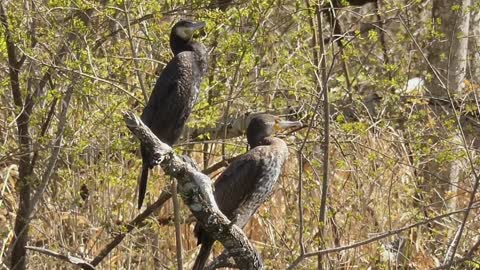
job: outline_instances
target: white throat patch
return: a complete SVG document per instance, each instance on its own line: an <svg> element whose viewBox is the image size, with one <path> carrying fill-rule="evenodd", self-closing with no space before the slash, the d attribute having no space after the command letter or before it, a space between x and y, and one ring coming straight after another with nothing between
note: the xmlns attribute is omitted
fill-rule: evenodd
<svg viewBox="0 0 480 270"><path fill-rule="evenodd" d="M185 40L189 40L191 38L192 34L192 32L189 28L181 26L181 27L176 28L176 34L180 37Z"/></svg>

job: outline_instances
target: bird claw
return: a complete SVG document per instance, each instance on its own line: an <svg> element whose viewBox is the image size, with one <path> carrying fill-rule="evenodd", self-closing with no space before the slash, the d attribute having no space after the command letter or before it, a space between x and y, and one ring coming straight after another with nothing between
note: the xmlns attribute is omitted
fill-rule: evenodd
<svg viewBox="0 0 480 270"><path fill-rule="evenodd" d="M164 155L163 155L156 153L155 153L150 161L150 167L152 168L156 166L161 164L165 158Z"/></svg>

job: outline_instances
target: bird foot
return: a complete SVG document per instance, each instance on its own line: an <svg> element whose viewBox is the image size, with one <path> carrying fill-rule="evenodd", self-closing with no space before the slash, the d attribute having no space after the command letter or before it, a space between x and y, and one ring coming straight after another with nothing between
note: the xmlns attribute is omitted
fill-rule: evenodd
<svg viewBox="0 0 480 270"><path fill-rule="evenodd" d="M152 168L156 166L161 164L165 158L165 155L162 155L158 153L154 153L156 154L153 154L152 159L150 161L150 168Z"/></svg>

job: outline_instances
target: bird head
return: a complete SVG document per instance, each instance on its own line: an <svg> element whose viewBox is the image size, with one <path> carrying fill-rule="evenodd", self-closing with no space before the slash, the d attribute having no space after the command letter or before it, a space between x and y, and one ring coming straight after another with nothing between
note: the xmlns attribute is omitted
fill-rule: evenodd
<svg viewBox="0 0 480 270"><path fill-rule="evenodd" d="M170 38L170 46L172 51L175 55L183 51L193 51L194 47L193 36L196 31L203 28L206 24L203 22L195 22L188 20L181 20L176 23L173 27L171 31Z"/></svg>
<svg viewBox="0 0 480 270"><path fill-rule="evenodd" d="M171 34L171 39L176 38L181 40L187 43L191 41L195 32L200 29L201 29L205 26L205 22L195 22L188 20L181 20L175 24L172 29Z"/></svg>
<svg viewBox="0 0 480 270"><path fill-rule="evenodd" d="M250 122L247 129L247 140L249 144L252 148L258 145L261 140L272 135L281 130L288 128L297 128L302 126L302 123L299 121L289 121L283 120L276 116L268 114L260 114L253 117Z"/></svg>

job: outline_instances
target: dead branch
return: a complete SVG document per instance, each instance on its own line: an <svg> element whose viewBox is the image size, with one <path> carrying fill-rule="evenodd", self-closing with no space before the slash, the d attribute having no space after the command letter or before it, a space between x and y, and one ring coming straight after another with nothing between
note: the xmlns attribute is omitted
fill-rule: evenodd
<svg viewBox="0 0 480 270"><path fill-rule="evenodd" d="M124 119L128 128L140 139L153 154L153 163L161 165L165 173L177 179L178 183L178 190L184 202L193 214L202 225L212 238L221 242L226 250L228 250L234 259L237 266L242 269L264 269L260 256L248 240L246 236L240 228L232 223L218 208L214 199L211 179L206 175L196 170L194 167L172 152L171 147L160 141L141 121L137 116L130 112L125 112Z"/></svg>
<svg viewBox="0 0 480 270"><path fill-rule="evenodd" d="M82 269L91 270L95 270L95 267L89 263L82 259L74 256L69 255L71 254L65 255L61 254L57 252L53 251L44 248L29 246L24 247L28 250L36 251L37 252L62 260L79 267Z"/></svg>

